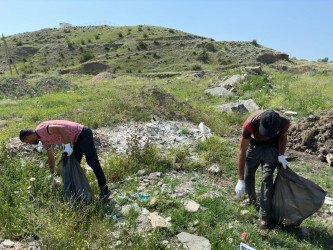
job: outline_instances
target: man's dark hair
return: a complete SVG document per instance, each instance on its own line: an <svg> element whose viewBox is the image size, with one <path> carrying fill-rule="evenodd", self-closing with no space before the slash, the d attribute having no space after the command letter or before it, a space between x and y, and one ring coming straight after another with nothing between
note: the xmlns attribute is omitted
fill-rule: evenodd
<svg viewBox="0 0 333 250"><path fill-rule="evenodd" d="M21 141L24 141L22 140L26 139L26 137L32 134L34 134L34 130L30 129L23 129L20 131L20 135L19 136Z"/></svg>

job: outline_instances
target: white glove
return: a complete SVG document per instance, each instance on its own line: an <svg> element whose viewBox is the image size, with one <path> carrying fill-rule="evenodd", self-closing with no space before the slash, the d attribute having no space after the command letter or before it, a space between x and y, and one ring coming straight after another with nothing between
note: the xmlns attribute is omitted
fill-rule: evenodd
<svg viewBox="0 0 333 250"><path fill-rule="evenodd" d="M65 147L64 152L68 154L66 155L69 156L72 154L73 150L70 143L66 144L65 143Z"/></svg>
<svg viewBox="0 0 333 250"><path fill-rule="evenodd" d="M284 169L288 169L286 168L289 167L289 162L285 159L284 155L280 155L279 157L278 155L278 160L282 165Z"/></svg>
<svg viewBox="0 0 333 250"><path fill-rule="evenodd" d="M244 194L245 190L245 181L243 180L238 180L238 182L235 188L236 195L240 197Z"/></svg>
<svg viewBox="0 0 333 250"><path fill-rule="evenodd" d="M43 146L40 140L37 146L37 150L38 152L42 152L43 150Z"/></svg>

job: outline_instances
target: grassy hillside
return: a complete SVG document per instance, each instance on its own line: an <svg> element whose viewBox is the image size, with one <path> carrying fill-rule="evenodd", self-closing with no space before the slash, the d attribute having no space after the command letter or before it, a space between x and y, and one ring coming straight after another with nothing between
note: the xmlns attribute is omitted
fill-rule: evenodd
<svg viewBox="0 0 333 250"><path fill-rule="evenodd" d="M325 205L320 211L303 222L310 232L308 236L302 236L298 229L278 227L265 238L258 235L258 208L254 206L243 206L234 195L234 187L237 181L237 159L241 126L247 115L219 113L213 106L251 97L263 109L291 110L299 112L293 123L307 116L333 107L333 75L329 63L315 63L291 59L262 64L264 75L252 75L237 84L235 94L216 97L204 94L205 89L231 75L243 73L244 66L258 64L257 58L268 53L279 55L284 54L259 45L255 42L218 42L168 28L145 26L127 27L73 27L69 29L49 29L15 35L7 39L9 46L16 49L15 58L21 72L25 72L26 76L10 77L7 69L2 65L4 74L0 76L0 141L3 148L0 157L0 237L22 242L35 241L46 249L106 249L110 248L129 249L179 249L180 245L175 235L183 231L205 237L210 241L213 249L234 249L243 241L258 249L330 249L333 243L333 216L324 211L330 208ZM113 207L98 202L98 186L93 172L86 172L97 200L85 208L74 208L63 202L61 189L55 188L47 178L49 171L45 166L46 154L28 151L23 154L8 154L5 147L10 138L17 137L20 128L34 128L39 122L51 119L66 119L81 123L94 129L104 127L114 128L128 122L145 122L153 119L163 121L167 120L190 121L196 126L203 121L212 129L214 136L205 142L195 141L194 149L187 146L172 148L164 152L149 144L141 151L133 141L129 142L130 150L125 154L117 154L109 148L102 157L102 165L116 201L122 207L136 202L141 207L158 212L164 217L171 217L172 227L155 229L148 232L137 232L139 212L132 208L129 213L113 221ZM294 171L322 186L329 196L333 197L332 170L320 161L299 159L291 163ZM173 191L178 187L189 182L193 184L194 192L185 197L199 202L202 208L195 214L184 210L183 201L162 190L162 186ZM93 75L82 71L82 65L94 61L104 62L114 77L101 80L93 80ZM160 181L142 190L142 178L136 174L142 169L146 170L145 179L151 173L158 171L166 175ZM138 193L158 198L155 204L138 198ZM213 175L206 170L214 164L218 164L222 172ZM189 128L181 128L182 135L190 133ZM261 190L258 171L257 190ZM204 70L204 74L198 77L195 73ZM188 157L193 150L197 158ZM68 70L66 74L58 74L63 69ZM212 192L219 196L206 196ZM247 237L240 237L246 231ZM93 56L85 62L81 61Z"/></svg>
<svg viewBox="0 0 333 250"><path fill-rule="evenodd" d="M236 42L216 41L177 30L161 27L141 25L137 26L124 26L118 27L104 26L72 27L64 29L46 29L14 35L6 38L11 54L21 73L54 72L65 70L75 72L79 71L86 72L80 68L84 63L97 61L108 66L110 71L114 73L143 73L196 71L200 70L211 71L217 71L244 65L254 65L259 63L270 64L274 68L282 71L291 70L297 72L325 70L332 70L332 64L326 63L315 63L307 64L307 62L294 59L288 59L288 55L260 45L256 40L245 42ZM4 60L4 47L0 46L0 59ZM3 65L1 71L5 73L9 69ZM92 73L88 69L87 73Z"/></svg>

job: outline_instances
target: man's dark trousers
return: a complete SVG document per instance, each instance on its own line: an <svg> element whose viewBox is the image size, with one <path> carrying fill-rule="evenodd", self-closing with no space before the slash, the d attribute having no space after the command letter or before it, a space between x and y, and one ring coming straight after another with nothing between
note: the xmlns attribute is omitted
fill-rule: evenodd
<svg viewBox="0 0 333 250"><path fill-rule="evenodd" d="M245 168L245 180L246 192L249 196L250 202L254 202L256 200L255 183L255 174L260 164L262 168L262 181L261 188L260 207L259 216L261 220L269 222L272 203L273 189L273 174L276 167L278 163L278 148L277 144L259 145L251 143L247 152Z"/></svg>
<svg viewBox="0 0 333 250"><path fill-rule="evenodd" d="M73 152L78 162L81 162L84 153L85 157L86 155L86 160L88 164L93 170L96 177L98 181L98 184L101 190L107 189L105 176L100 164L98 158L93 139L93 135L91 129L87 127L84 127L78 138L77 142L74 143Z"/></svg>

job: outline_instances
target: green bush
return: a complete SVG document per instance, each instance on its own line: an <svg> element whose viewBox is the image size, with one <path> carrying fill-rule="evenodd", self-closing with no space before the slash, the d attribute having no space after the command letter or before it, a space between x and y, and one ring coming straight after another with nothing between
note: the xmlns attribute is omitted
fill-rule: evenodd
<svg viewBox="0 0 333 250"><path fill-rule="evenodd" d="M146 50L147 48L147 44L144 42L143 41L139 41L137 45L137 49L140 50Z"/></svg>
<svg viewBox="0 0 333 250"><path fill-rule="evenodd" d="M84 62L88 61L89 60L94 58L95 56L93 52L91 51L84 51L86 52L82 52L84 53L80 55L79 60L81 63Z"/></svg>
<svg viewBox="0 0 333 250"><path fill-rule="evenodd" d="M206 50L203 50L201 54L197 57L198 60L203 62L204 63L208 63L209 59L209 56Z"/></svg>
<svg viewBox="0 0 333 250"><path fill-rule="evenodd" d="M228 162L231 154L231 150L229 146L219 138L214 136L202 142L199 142L197 146L197 151L202 152L205 160L209 162L216 163L223 163Z"/></svg>
<svg viewBox="0 0 333 250"><path fill-rule="evenodd" d="M317 61L320 62L327 62L330 60L328 59L330 58L326 57L322 59L318 59Z"/></svg>
<svg viewBox="0 0 333 250"><path fill-rule="evenodd" d="M194 65L192 68L192 70L197 71L202 70L202 67L199 65Z"/></svg>
<svg viewBox="0 0 333 250"><path fill-rule="evenodd" d="M254 39L251 41L252 45L253 45L257 47L260 45L258 44L256 39Z"/></svg>
<svg viewBox="0 0 333 250"><path fill-rule="evenodd" d="M73 49L73 44L74 44L67 36L66 39L66 43L69 49Z"/></svg>

